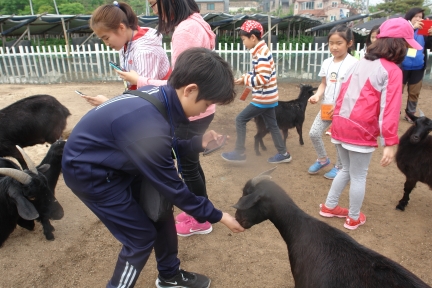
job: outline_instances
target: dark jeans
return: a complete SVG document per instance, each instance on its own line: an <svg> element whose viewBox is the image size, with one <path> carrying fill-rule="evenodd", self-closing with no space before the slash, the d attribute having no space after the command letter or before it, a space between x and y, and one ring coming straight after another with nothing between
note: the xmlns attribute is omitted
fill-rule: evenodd
<svg viewBox="0 0 432 288"><path fill-rule="evenodd" d="M199 153L191 153L187 155L180 158L180 163L182 167L183 171L183 178L187 186L191 192L198 196L202 196L208 198L206 190L205 180L205 176L199 161ZM188 124L182 124L176 129L175 133L177 137L183 139L188 140L195 136L202 136L208 128L210 124L214 117L214 113L204 118L192 121Z"/></svg>
<svg viewBox="0 0 432 288"><path fill-rule="evenodd" d="M278 127L275 112L275 108L260 108L250 104L236 116L236 128L237 136L235 150L240 153L244 153L246 149L245 147L246 129L246 124L252 119L260 115L263 117L266 126L270 132L275 146L279 154L283 154L287 152L283 139Z"/></svg>
<svg viewBox="0 0 432 288"><path fill-rule="evenodd" d="M138 195L133 190L140 186L132 185L123 191L118 191L114 189L97 195L91 195L93 199L89 199L86 194L74 192L80 199L101 221L118 241L122 243L122 248L118 256L117 262L112 277L106 286L107 288L122 287L134 287L137 280L153 249L154 249L159 273L162 277L168 279L176 275L179 271L180 261L177 256L178 254L178 240L175 225L175 221L173 216L166 221L162 221L156 223L150 220L133 195Z"/></svg>

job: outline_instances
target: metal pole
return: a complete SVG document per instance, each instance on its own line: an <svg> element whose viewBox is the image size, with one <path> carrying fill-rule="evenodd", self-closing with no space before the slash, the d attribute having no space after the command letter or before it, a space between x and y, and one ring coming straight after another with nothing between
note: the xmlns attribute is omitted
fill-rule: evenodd
<svg viewBox="0 0 432 288"><path fill-rule="evenodd" d="M34 12L32 4L32 0L29 0L30 8L31 11L31 15L34 15Z"/></svg>
<svg viewBox="0 0 432 288"><path fill-rule="evenodd" d="M62 16L61 19L64 35L66 46L66 51L69 58L70 55L69 43L68 36L66 30L64 18ZM57 7L56 0L53 0L56 11L58 15L60 15Z"/></svg>
<svg viewBox="0 0 432 288"><path fill-rule="evenodd" d="M272 50L271 47L272 49L271 42L271 34L272 36L271 32L272 28L271 27L271 16L269 13L268 18L268 47L271 51Z"/></svg>

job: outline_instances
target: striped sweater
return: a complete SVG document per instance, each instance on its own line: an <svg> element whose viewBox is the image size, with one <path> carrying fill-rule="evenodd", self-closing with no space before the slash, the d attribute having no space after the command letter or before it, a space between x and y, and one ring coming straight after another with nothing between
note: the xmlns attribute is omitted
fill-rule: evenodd
<svg viewBox="0 0 432 288"><path fill-rule="evenodd" d="M253 97L251 103L255 106L263 108L275 107L278 103L278 94L276 74L275 65L272 54L265 42L262 39L254 48L250 50L252 55L252 62L253 70L247 74L243 75L244 84L253 87L252 94Z"/></svg>

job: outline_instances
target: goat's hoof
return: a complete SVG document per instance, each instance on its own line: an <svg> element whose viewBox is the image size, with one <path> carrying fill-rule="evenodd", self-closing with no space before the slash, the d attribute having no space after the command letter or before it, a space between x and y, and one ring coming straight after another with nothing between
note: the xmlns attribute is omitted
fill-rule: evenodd
<svg viewBox="0 0 432 288"><path fill-rule="evenodd" d="M303 146L304 144L304 142L300 142L300 145Z"/></svg>
<svg viewBox="0 0 432 288"><path fill-rule="evenodd" d="M396 206L396 210L405 211L405 209L406 205L399 204Z"/></svg>
<svg viewBox="0 0 432 288"><path fill-rule="evenodd" d="M53 234L51 233L47 233L46 235L45 233L46 240L53 241L54 241L55 238Z"/></svg>
<svg viewBox="0 0 432 288"><path fill-rule="evenodd" d="M265 147L260 148L264 151L267 151L267 148Z"/></svg>

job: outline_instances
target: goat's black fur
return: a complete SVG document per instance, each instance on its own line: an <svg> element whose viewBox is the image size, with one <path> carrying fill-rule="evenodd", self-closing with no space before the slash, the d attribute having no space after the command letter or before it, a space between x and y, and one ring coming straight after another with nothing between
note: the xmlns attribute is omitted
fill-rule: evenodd
<svg viewBox="0 0 432 288"><path fill-rule="evenodd" d="M302 127L305 117L305 113L308 100L316 89L309 85L300 85L300 92L298 98L290 101L278 101L278 106L275 107L275 113L279 129L282 130L285 144L286 146L286 140L288 136L288 130L295 127L299 136L300 145L304 145L302 134ZM255 121L257 129L256 135L254 136L255 140L254 148L257 156L261 155L259 151L259 145L264 152L267 149L263 142L263 137L269 132L261 115L260 117L255 117Z"/></svg>
<svg viewBox="0 0 432 288"><path fill-rule="evenodd" d="M53 143L61 137L62 133L66 126L67 118L70 114L69 110L64 106L55 98L49 95L35 95L20 100L0 110L0 157L10 156L16 158L23 169L27 168L26 164L21 155L15 146L26 147L38 144L42 144L46 142Z"/></svg>
<svg viewBox="0 0 432 288"><path fill-rule="evenodd" d="M432 120L426 117L417 117L413 115L408 115L415 123L401 136L400 141L396 155L396 164L400 171L405 175L406 179L404 186L404 193L403 197L395 208L404 211L410 199L409 195L418 181L427 184L432 190L432 136L428 134L432 131Z"/></svg>
<svg viewBox="0 0 432 288"><path fill-rule="evenodd" d="M372 288L395 287L429 287L426 283L397 263L382 255L361 245L345 233L307 214L298 207L280 186L269 180L263 180L254 186L251 179L246 184L243 190L243 195L233 208L237 208L235 216L238 222L245 228L249 228L268 219L276 226L287 245L290 264L296 287L340 287L349 288L368 287Z"/></svg>
<svg viewBox="0 0 432 288"><path fill-rule="evenodd" d="M7 176L0 175L0 247L13 231L17 224L22 227L30 231L34 230L35 225L34 220L30 220L24 219L19 215L13 199L9 197L7 192L11 187L19 190L35 208L39 215L36 219L41 222L43 228L43 232L47 240L54 240L54 236L52 232L56 229L50 224L50 219L57 220L61 219L64 214L63 208L54 196L55 187L61 170L61 161L63 149L66 141L57 141L52 144L45 157L38 167L38 175L33 174L28 169L23 171L32 176L33 180L30 184L26 186ZM8 159L0 158L0 168L11 168L20 170L19 166ZM46 169L47 165L43 164L49 164L48 170Z"/></svg>

